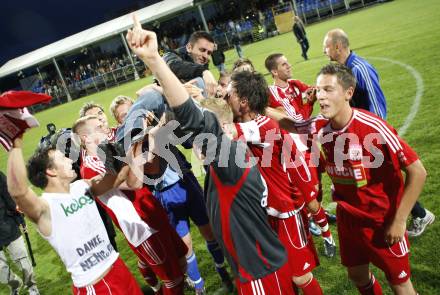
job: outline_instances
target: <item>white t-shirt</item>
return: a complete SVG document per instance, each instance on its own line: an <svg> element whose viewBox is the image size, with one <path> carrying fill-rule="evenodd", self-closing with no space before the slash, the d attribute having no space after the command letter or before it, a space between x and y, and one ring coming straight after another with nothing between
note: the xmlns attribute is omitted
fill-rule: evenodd
<svg viewBox="0 0 440 295"><path fill-rule="evenodd" d="M50 208L51 222L51 235L47 237L42 235L51 245L61 258L67 270L71 275L73 283L76 287L82 287L90 284L101 276L117 259L119 254L116 252L111 244L94 200L86 194L90 186L85 182L80 180L71 184L70 193L43 193L42 196L48 203Z"/></svg>

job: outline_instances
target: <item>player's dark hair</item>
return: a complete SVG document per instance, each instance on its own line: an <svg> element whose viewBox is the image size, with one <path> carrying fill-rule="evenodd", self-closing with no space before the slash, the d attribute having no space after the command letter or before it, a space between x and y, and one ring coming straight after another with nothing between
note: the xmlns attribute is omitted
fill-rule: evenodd
<svg viewBox="0 0 440 295"><path fill-rule="evenodd" d="M235 89L238 96L242 100L247 98L250 110L260 114L264 114L265 109L268 104L268 88L267 83L262 74L256 72L243 71L239 72L234 72L231 77L232 85Z"/></svg>
<svg viewBox="0 0 440 295"><path fill-rule="evenodd" d="M268 56L265 61L265 65L266 69L270 72L275 69L277 69L277 59L283 56L283 54L279 53L275 53Z"/></svg>
<svg viewBox="0 0 440 295"><path fill-rule="evenodd" d="M196 31L192 33L188 41L188 43L192 45L192 46L200 39L205 39L210 42L213 43L215 43L215 41L213 37L207 32L203 31Z"/></svg>
<svg viewBox="0 0 440 295"><path fill-rule="evenodd" d="M337 78L338 83L342 86L344 90L348 89L350 87L356 88L356 80L350 69L344 65L343 65L336 63L330 63L322 68L318 74L317 76L322 75L335 75Z"/></svg>
<svg viewBox="0 0 440 295"><path fill-rule="evenodd" d="M48 178L46 174L46 170L53 167L53 159L49 156L49 152L55 150L55 147L51 144L46 144L38 147L34 154L30 158L27 163L27 171L28 177L31 183L35 186L43 189L47 186L48 182Z"/></svg>

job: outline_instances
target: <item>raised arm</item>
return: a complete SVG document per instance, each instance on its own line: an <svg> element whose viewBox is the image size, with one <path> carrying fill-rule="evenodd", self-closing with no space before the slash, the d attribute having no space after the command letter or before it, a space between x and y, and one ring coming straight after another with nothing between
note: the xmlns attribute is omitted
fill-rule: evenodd
<svg viewBox="0 0 440 295"><path fill-rule="evenodd" d="M291 133L298 133L297 126L296 128L295 123L285 112L285 111L273 108L268 107L265 112L266 116L267 116L273 119L278 122L281 128Z"/></svg>
<svg viewBox="0 0 440 295"><path fill-rule="evenodd" d="M30 220L35 223L38 224L42 215L47 212L48 206L45 201L37 197L37 196L33 190L28 187L28 177L23 156L22 148L23 142L22 138L18 138L14 140L13 147L8 156L7 171L7 185L9 193L19 207Z"/></svg>
<svg viewBox="0 0 440 295"><path fill-rule="evenodd" d="M163 88L164 93L171 108L179 106L186 102L189 96L182 84L169 68L165 62L160 56L158 52L157 35L153 32L142 29L141 25L136 16L133 15L134 26L133 29L127 32L127 40L130 47L137 56L142 59L157 79Z"/></svg>

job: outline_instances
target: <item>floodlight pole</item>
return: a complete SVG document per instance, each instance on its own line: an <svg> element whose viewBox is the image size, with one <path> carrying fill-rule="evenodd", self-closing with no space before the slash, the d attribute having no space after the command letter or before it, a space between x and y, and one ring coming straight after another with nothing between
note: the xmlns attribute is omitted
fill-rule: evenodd
<svg viewBox="0 0 440 295"><path fill-rule="evenodd" d="M296 1L294 0L292 0L293 7L294 15L297 15L297 10Z"/></svg>
<svg viewBox="0 0 440 295"><path fill-rule="evenodd" d="M129 58L134 70L134 74L135 80L139 80L139 75L136 69L135 64L133 58L131 54L131 52L128 47L126 40L124 36L121 31L120 36L121 38Z"/></svg>
<svg viewBox="0 0 440 295"><path fill-rule="evenodd" d="M53 62L58 74L60 79L61 79L62 85L67 96L68 102L71 102L72 100L72 98L69 91L66 83L61 72L57 62L55 58L52 58L52 62Z"/></svg>
<svg viewBox="0 0 440 295"><path fill-rule="evenodd" d="M38 66L37 65L36 69L38 73L38 75L42 83L44 82L43 79L43 78L40 71Z"/></svg>
<svg viewBox="0 0 440 295"><path fill-rule="evenodd" d="M203 5L199 4L197 5L199 12L201 18L206 32L210 32L207 24L206 21L203 11L202 6Z"/></svg>

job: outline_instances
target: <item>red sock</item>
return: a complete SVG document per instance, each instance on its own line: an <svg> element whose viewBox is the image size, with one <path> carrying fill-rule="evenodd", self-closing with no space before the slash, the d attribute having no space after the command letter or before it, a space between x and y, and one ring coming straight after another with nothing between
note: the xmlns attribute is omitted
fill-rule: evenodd
<svg viewBox="0 0 440 295"><path fill-rule="evenodd" d="M303 291L301 292L305 295L322 295L323 293L323 292L318 281L317 282L316 278L312 277L312 279L306 283L297 287Z"/></svg>
<svg viewBox="0 0 440 295"><path fill-rule="evenodd" d="M328 222L325 213L324 209L320 206L319 210L315 213L312 214L313 219L315 222L320 228L322 233L322 237L325 238L330 238L331 236L331 231L330 233Z"/></svg>
<svg viewBox="0 0 440 295"><path fill-rule="evenodd" d="M165 280L163 281L162 295L179 295L184 294L184 281L182 276L181 278L180 278L173 280Z"/></svg>
<svg viewBox="0 0 440 295"><path fill-rule="evenodd" d="M154 291L158 291L155 289L160 288L160 284L155 274L148 265L147 265L143 262L139 260L138 263L138 268L146 282L152 287Z"/></svg>
<svg viewBox="0 0 440 295"><path fill-rule="evenodd" d="M370 277L370 282L365 286L359 287L358 285L357 287L361 295L383 295L381 286L379 283L375 278L373 274L371 274Z"/></svg>

